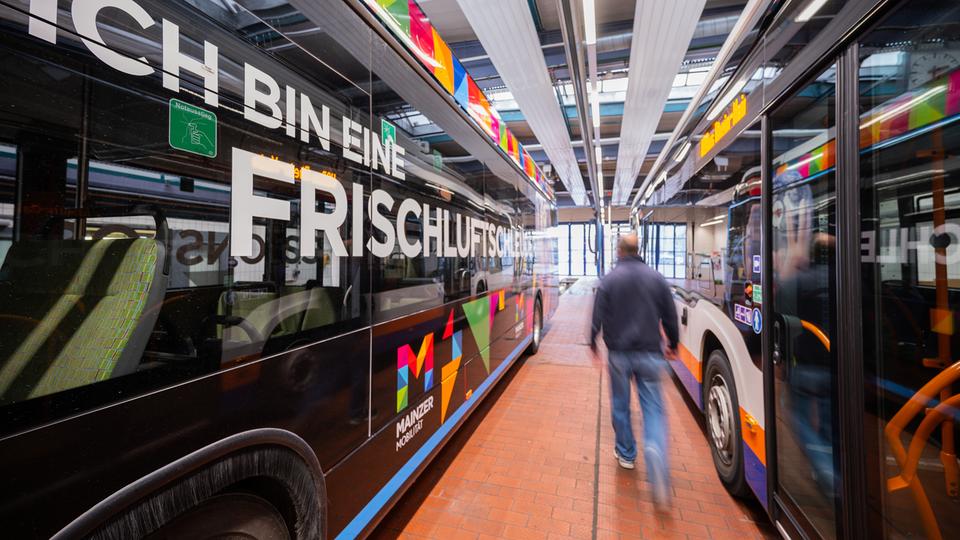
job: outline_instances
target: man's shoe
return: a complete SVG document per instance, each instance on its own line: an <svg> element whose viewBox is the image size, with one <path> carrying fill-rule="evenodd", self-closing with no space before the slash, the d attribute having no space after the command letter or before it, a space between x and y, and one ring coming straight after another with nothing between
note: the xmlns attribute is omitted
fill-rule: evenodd
<svg viewBox="0 0 960 540"><path fill-rule="evenodd" d="M661 511L668 509L670 502L670 493L669 482L665 475L669 474L666 468L662 457L657 449L653 447L645 447L644 452L645 461L652 476L648 479L653 488L653 497L656 508Z"/></svg>
<svg viewBox="0 0 960 540"><path fill-rule="evenodd" d="M620 455L615 449L614 453L620 467L627 470L632 470L636 467L633 461L629 461L622 457Z"/></svg>

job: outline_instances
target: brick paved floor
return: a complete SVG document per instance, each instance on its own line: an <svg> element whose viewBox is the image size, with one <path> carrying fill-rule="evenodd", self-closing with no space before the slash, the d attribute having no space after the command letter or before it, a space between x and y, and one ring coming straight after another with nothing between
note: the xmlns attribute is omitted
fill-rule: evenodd
<svg viewBox="0 0 960 540"><path fill-rule="evenodd" d="M592 358L586 345L591 297L576 290L564 295L539 353L517 364L372 534L375 539L416 538L491 540L497 538L535 540L658 538L685 539L729 539L774 538L773 530L758 503L734 500L723 488L714 471L707 442L698 421L674 381L665 378L664 387L670 430L671 474L674 494L671 513L655 514L641 456L634 471L620 470L613 457L613 432L609 416L608 389L604 367ZM635 432L640 437L642 421L635 395L633 400Z"/></svg>

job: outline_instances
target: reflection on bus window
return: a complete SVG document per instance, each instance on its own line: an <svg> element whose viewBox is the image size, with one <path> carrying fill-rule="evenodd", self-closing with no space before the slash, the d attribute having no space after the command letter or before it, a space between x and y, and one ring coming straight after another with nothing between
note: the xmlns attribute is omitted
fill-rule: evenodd
<svg viewBox="0 0 960 540"><path fill-rule="evenodd" d="M46 402L50 411L76 409L81 398L88 407L100 400L171 383L295 348L365 325L369 283L359 257L334 257L326 237L305 240L300 233L300 184L285 186L256 177L252 194L290 202L291 220L253 219L251 255L230 257L230 211L233 181L231 148L293 164L295 169L319 172L349 187L368 178L339 157L338 133L326 149L316 137L277 139L276 133L233 112L242 108L242 60L221 61L216 155L200 155L175 149L168 140L170 95L160 82L160 76L132 78L90 56L61 54L40 41L5 35L0 44L0 226L0 404L30 407L28 401L77 389L74 397L54 396ZM340 74L318 68L309 81L236 37L219 36L225 43L233 38L235 51L281 80L293 82L330 108L330 115L369 122L368 99L355 99L340 90L355 87ZM203 108L203 89L184 79L178 99ZM181 31L197 37L211 27L180 21ZM99 21L107 33L120 28L107 9ZM333 201L318 191L316 212L329 212ZM300 255L307 241L316 241L316 256ZM73 34L61 31L60 42L66 51ZM350 215L340 236L351 242ZM154 37L158 55L160 35L146 34L146 48ZM11 412L8 418L28 420L28 415Z"/></svg>
<svg viewBox="0 0 960 540"><path fill-rule="evenodd" d="M836 535L837 456L835 452L836 368L830 344L836 322L835 312L836 225L834 144L836 69L833 65L772 112L770 123L773 137L772 224L771 246L773 267L772 301L778 462L779 481L820 534L830 538Z"/></svg>
<svg viewBox="0 0 960 540"><path fill-rule="evenodd" d="M879 517L870 536L880 538L924 537L929 539L953 537L960 526L956 505L960 491L960 464L957 460L958 387L955 373L960 367L960 331L955 320L960 309L960 180L960 63L960 7L953 3L920 0L906 4L860 41L860 163L862 212L863 340L866 392L865 427L874 434L867 443L871 511Z"/></svg>

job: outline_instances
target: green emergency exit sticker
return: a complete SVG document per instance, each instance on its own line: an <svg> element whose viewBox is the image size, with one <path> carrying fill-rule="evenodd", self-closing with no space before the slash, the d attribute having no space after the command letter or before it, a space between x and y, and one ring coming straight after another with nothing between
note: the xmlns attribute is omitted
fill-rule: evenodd
<svg viewBox="0 0 960 540"><path fill-rule="evenodd" d="M758 284L754 284L752 291L752 301L757 304L762 304L762 287Z"/></svg>
<svg viewBox="0 0 960 540"><path fill-rule="evenodd" d="M381 119L381 142L383 146L387 146L388 141L395 143L396 141L396 127L390 123L385 120Z"/></svg>
<svg viewBox="0 0 960 540"><path fill-rule="evenodd" d="M169 105L168 142L172 148L212 158L217 156L217 118L215 114L206 110L176 99L170 99Z"/></svg>
<svg viewBox="0 0 960 540"><path fill-rule="evenodd" d="M433 166L437 171L441 171L443 167L443 157L441 153L434 149L432 153L433 157Z"/></svg>

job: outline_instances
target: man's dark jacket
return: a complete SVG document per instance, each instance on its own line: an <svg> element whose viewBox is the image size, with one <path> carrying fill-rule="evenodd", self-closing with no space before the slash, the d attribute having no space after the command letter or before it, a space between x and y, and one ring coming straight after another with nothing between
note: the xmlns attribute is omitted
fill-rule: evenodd
<svg viewBox="0 0 960 540"><path fill-rule="evenodd" d="M649 267L637 256L628 256L621 259L614 269L602 279L596 291L592 320L591 345L602 330L604 342L609 350L628 351L661 352L660 326L661 322L671 349L676 347L679 338L677 315L672 293L664 278L656 271Z"/></svg>

